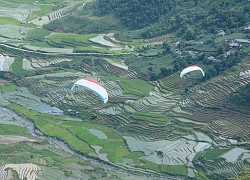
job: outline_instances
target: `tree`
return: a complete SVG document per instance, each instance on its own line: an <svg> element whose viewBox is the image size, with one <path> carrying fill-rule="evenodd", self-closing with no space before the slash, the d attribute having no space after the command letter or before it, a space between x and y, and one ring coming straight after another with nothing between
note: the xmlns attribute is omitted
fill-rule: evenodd
<svg viewBox="0 0 250 180"><path fill-rule="evenodd" d="M184 37L186 40L190 40L195 39L195 34L194 29L190 28L189 27L185 33Z"/></svg>
<svg viewBox="0 0 250 180"><path fill-rule="evenodd" d="M164 41L163 46L165 54L170 53L171 52L171 48L168 42Z"/></svg>
<svg viewBox="0 0 250 180"><path fill-rule="evenodd" d="M169 68L164 68L166 67L160 69L161 72L160 74L163 78L164 77L168 76L173 73L173 69Z"/></svg>

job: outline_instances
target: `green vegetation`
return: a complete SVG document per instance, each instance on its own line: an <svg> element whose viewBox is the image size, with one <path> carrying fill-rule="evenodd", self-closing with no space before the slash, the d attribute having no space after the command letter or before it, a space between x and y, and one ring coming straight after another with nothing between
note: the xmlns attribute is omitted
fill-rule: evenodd
<svg viewBox="0 0 250 180"><path fill-rule="evenodd" d="M37 72L33 70L29 71L25 70L22 68L23 64L23 59L19 57L18 57L16 58L15 58L14 62L12 65L11 64L10 71L15 74L15 76L19 77L30 76L37 74L35 73Z"/></svg>
<svg viewBox="0 0 250 180"><path fill-rule="evenodd" d="M124 92L124 93L137 95L140 96L145 96L149 94L149 92L153 90L153 86L148 83L145 81L138 79L121 79L119 82L119 84L123 90Z"/></svg>
<svg viewBox="0 0 250 180"><path fill-rule="evenodd" d="M93 149L89 147L89 145L83 141L74 136L68 131L67 131L64 127L58 126L56 122L60 121L63 116L55 116L47 114L42 114L32 110L27 109L19 105L11 104L11 105L7 106L18 113L18 114L27 118L34 122L37 128L41 130L45 135L55 137L62 140L72 148L79 152L80 152L87 155L92 152L93 152Z"/></svg>
<svg viewBox="0 0 250 180"><path fill-rule="evenodd" d="M61 0L8 0L9 3L24 4L31 4L36 3L41 4L39 3L48 4L59 3L63 1Z"/></svg>
<svg viewBox="0 0 250 180"><path fill-rule="evenodd" d="M234 103L248 107L249 107L250 103L250 84L249 84L245 86L244 86L238 91L231 95L231 96L230 100Z"/></svg>
<svg viewBox="0 0 250 180"><path fill-rule="evenodd" d="M131 79L123 78L115 76L105 76L101 79L108 81L118 81L119 85L120 85L124 92L124 93L129 94L135 95L143 97L148 95L150 91L153 91L153 85L149 84L147 81L140 79Z"/></svg>
<svg viewBox="0 0 250 180"><path fill-rule="evenodd" d="M146 160L143 160L144 164L145 163L144 167L147 168L152 169L158 172L171 173L169 174L178 175L187 175L187 170L186 166L182 165L158 165L153 163Z"/></svg>
<svg viewBox="0 0 250 180"><path fill-rule="evenodd" d="M10 4L7 2L0 1L0 7L10 7L14 5L12 4Z"/></svg>
<svg viewBox="0 0 250 180"><path fill-rule="evenodd" d="M231 33L233 34L224 35L226 36L221 36L217 38L216 38L214 42L217 43L222 43L226 41L226 40L239 39L243 39L247 37L247 35L243 33Z"/></svg>
<svg viewBox="0 0 250 180"><path fill-rule="evenodd" d="M103 33L108 32L112 30L120 30L124 29L119 19L116 18L112 15L101 15L98 11L97 3L95 2L88 2L81 11L76 11L72 14L68 15L68 16L57 19L43 26L47 29L52 31L59 30L64 32L68 32L80 34L97 33Z"/></svg>
<svg viewBox="0 0 250 180"><path fill-rule="evenodd" d="M72 47L83 46L91 46L89 45L93 44L89 39L96 36L95 34L90 34L82 35L74 34L62 33L59 33L55 34L51 34L48 38L48 40L49 42L58 46Z"/></svg>
<svg viewBox="0 0 250 180"><path fill-rule="evenodd" d="M3 85L0 85L0 92L13 91L15 91L17 88L17 86L13 84L7 84Z"/></svg>
<svg viewBox="0 0 250 180"><path fill-rule="evenodd" d="M122 162L122 157L126 156L129 152L122 137L115 133L110 129L104 126L100 125L91 124L86 122L61 122L62 116L55 116L47 114L42 114L32 110L27 109L19 105L12 104L7 106L18 113L18 114L27 118L34 122L36 127L41 130L44 134L48 136L55 137L62 140L67 144L73 149L78 152L83 153L83 154L96 157L94 150L89 145L98 145L103 147L101 153L108 154L109 161L120 163L118 162ZM88 131L86 128L90 128L99 129L109 136L107 140L102 140L90 133Z"/></svg>
<svg viewBox="0 0 250 180"><path fill-rule="evenodd" d="M15 125L5 124L0 124L0 135L26 135L26 129L23 127Z"/></svg>
<svg viewBox="0 0 250 180"><path fill-rule="evenodd" d="M237 178L235 179L238 180L248 180L250 177L250 168L248 165L247 168L245 170L238 174Z"/></svg>
<svg viewBox="0 0 250 180"><path fill-rule="evenodd" d="M42 9L40 11L36 11L32 13L37 16L42 16L47 14L53 11L53 7L50 5L43 4L38 6Z"/></svg>
<svg viewBox="0 0 250 180"><path fill-rule="evenodd" d="M99 0L99 9L101 9L104 14L114 13L118 18L120 18L124 25L131 27L129 28L137 29L145 27L140 35L143 37L151 37L170 32L174 32L187 40L193 39L204 32L208 32L213 33L220 28L224 29L228 27L231 29L247 26L248 24L250 6L248 2L247 4L243 1L229 0L225 2L223 1L214 1L206 0L201 2L190 0L184 2L180 0L157 0L151 0L150 3L142 0L116 0L112 1L106 0ZM203 8L208 6L209 3L209 8Z"/></svg>
<svg viewBox="0 0 250 180"><path fill-rule="evenodd" d="M27 37L27 38L32 40L39 41L44 41L45 36L47 36L52 32L42 29L40 29L36 28L38 29L33 29L29 31L28 30Z"/></svg>
<svg viewBox="0 0 250 180"><path fill-rule="evenodd" d="M20 23L20 22L12 18L8 17L0 17L0 25L6 24L10 24L19 25Z"/></svg>
<svg viewBox="0 0 250 180"><path fill-rule="evenodd" d="M166 124L168 120L167 121L167 117L162 114L153 113L143 112L136 112L132 114L132 117L137 121L145 121L155 124Z"/></svg>
<svg viewBox="0 0 250 180"><path fill-rule="evenodd" d="M231 149L210 149L212 150L205 151L203 154L203 155L206 160L213 160L217 158L230 150Z"/></svg>
<svg viewBox="0 0 250 180"><path fill-rule="evenodd" d="M135 151L133 152L132 152L126 156L124 157L131 159L138 159L146 155L142 152L140 151Z"/></svg>

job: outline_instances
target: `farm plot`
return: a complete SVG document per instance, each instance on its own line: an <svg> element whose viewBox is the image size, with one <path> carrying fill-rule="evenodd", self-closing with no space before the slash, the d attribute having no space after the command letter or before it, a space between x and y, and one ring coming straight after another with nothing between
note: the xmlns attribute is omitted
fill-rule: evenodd
<svg viewBox="0 0 250 180"><path fill-rule="evenodd" d="M204 165L204 167L207 171L208 176L210 176L216 179L223 179L227 178L227 179L236 177L239 172L244 170L246 166L245 165L243 162L244 161L240 161L228 162L223 159L220 159L216 161L206 161Z"/></svg>
<svg viewBox="0 0 250 180"><path fill-rule="evenodd" d="M105 34L98 34L97 36L89 39L91 41L95 43L100 44L104 46L115 48L117 48L122 47L118 45L113 43L112 42L107 40L103 37L105 37Z"/></svg>
<svg viewBox="0 0 250 180"><path fill-rule="evenodd" d="M126 70L123 68L121 68L115 65L109 64L109 63L105 61L101 61L100 64L102 68L111 74L114 75L124 78L137 78L138 76L138 75L135 71L128 69L130 70Z"/></svg>
<svg viewBox="0 0 250 180"><path fill-rule="evenodd" d="M8 24L3 24L5 25L0 25L0 35L7 38L14 39L21 39L19 40L25 39L26 35L29 30L31 30L31 28L20 26Z"/></svg>
<svg viewBox="0 0 250 180"><path fill-rule="evenodd" d="M11 115L10 114L7 110L7 109L4 108L0 108L0 124L8 124L13 125L20 126L22 127L23 125L15 120L15 119L16 118Z"/></svg>
<svg viewBox="0 0 250 180"><path fill-rule="evenodd" d="M29 50L38 51L38 50L41 51L49 53L60 53L69 54L73 53L73 49L71 48L56 48L40 47L31 45L27 44L28 45L23 45L23 47L29 49Z"/></svg>
<svg viewBox="0 0 250 180"><path fill-rule="evenodd" d="M52 64L55 64L66 61L72 61L71 59L62 57L60 57L56 58L44 59L38 58L34 58L28 59L24 58L23 61L22 69L23 68L25 70L29 70L42 69Z"/></svg>
<svg viewBox="0 0 250 180"><path fill-rule="evenodd" d="M32 23L38 26L42 26L54 20L62 17L68 15L69 11L76 5L74 4L78 4L78 2L69 2L69 5L67 6L52 12L51 12L48 14L41 17L36 18L28 22L31 23ZM46 11L48 11L47 9ZM48 7L47 8L48 10ZM40 16L40 13L39 14Z"/></svg>
<svg viewBox="0 0 250 180"><path fill-rule="evenodd" d="M240 113L240 110L232 109L228 109L224 107L226 100L229 98L230 94L236 91L241 87L246 85L250 83L250 79L249 76L233 76L228 76L218 77L206 83L203 83L190 88L189 93L185 98L178 103L180 110L177 111L175 110L171 112L173 114L174 122L179 123L183 128L186 124L183 120L185 119L191 123L201 122L206 124L209 126L202 126L206 129L213 132L213 133L222 135L223 137L230 138L234 137L239 136L245 140L249 140L249 133L246 128L250 126L248 121L250 118L246 113ZM237 119L237 121L234 120Z"/></svg>
<svg viewBox="0 0 250 180"><path fill-rule="evenodd" d="M242 161L246 160L244 158L244 155L246 159L247 157L250 158L250 151L245 149L239 148L235 148L233 149L221 156L223 158L228 162L234 162L238 160L239 159L241 159ZM243 159L239 158L244 154ZM248 156L246 155L247 153L248 155Z"/></svg>
<svg viewBox="0 0 250 180"><path fill-rule="evenodd" d="M0 17L9 17L17 20L21 22L26 22L26 20L31 13L35 11L39 11L41 8L39 6L24 4L17 7L0 7Z"/></svg>
<svg viewBox="0 0 250 180"><path fill-rule="evenodd" d="M226 99L229 97L230 93L237 91L240 87L250 83L250 77L246 76L240 77L230 76L226 76L228 77L224 77L214 80L212 80L204 85L202 84L197 87L194 87L193 95L193 99L199 104L206 107L214 107L223 106L224 102L224 99ZM199 89L195 89L198 88L199 86Z"/></svg>
<svg viewBox="0 0 250 180"><path fill-rule="evenodd" d="M156 164L175 165L187 165L187 163L193 159L196 153L208 148L212 145L209 143L196 142L192 140L180 139L173 141L162 140L160 141L148 142L140 140L138 140L132 137L127 136L123 136L123 137L126 141L128 145L128 146L132 152L136 151L140 151L144 152L145 156L141 158Z"/></svg>
<svg viewBox="0 0 250 180"><path fill-rule="evenodd" d="M15 91L7 92L5 92L4 97L4 99L10 103L14 103L19 104L31 109L36 110L39 112L53 114L56 115L64 113L59 109L55 107L52 107L44 103L42 103L40 98L31 94L26 88L19 88Z"/></svg>
<svg viewBox="0 0 250 180"><path fill-rule="evenodd" d="M0 144L8 144L20 142L26 141L27 142L37 142L36 140L28 138L23 136L9 135L0 135Z"/></svg>
<svg viewBox="0 0 250 180"><path fill-rule="evenodd" d="M9 71L10 69L11 64L14 62L14 57L10 57L7 55L5 56L0 54L0 71Z"/></svg>
<svg viewBox="0 0 250 180"><path fill-rule="evenodd" d="M39 171L41 171L41 168L38 166L34 164L7 164L5 165L4 165L3 169L5 170L9 168L10 168L17 172L20 179L34 180L37 179L37 174L38 176Z"/></svg>
<svg viewBox="0 0 250 180"><path fill-rule="evenodd" d="M2 165L1 167L0 165L0 179L3 180L7 180L7 175L8 175L6 170L5 172Z"/></svg>
<svg viewBox="0 0 250 180"><path fill-rule="evenodd" d="M178 73L175 73L167 77L162 79L159 81L160 87L161 88L168 91L179 92L183 92L187 86L191 84L190 83L186 81L182 78L181 79Z"/></svg>
<svg viewBox="0 0 250 180"><path fill-rule="evenodd" d="M156 90L149 92L149 96L146 96L145 98L134 101L128 104L138 111L147 111L149 110L155 112L162 112L170 108L176 104L181 97L181 96L178 95L166 94Z"/></svg>

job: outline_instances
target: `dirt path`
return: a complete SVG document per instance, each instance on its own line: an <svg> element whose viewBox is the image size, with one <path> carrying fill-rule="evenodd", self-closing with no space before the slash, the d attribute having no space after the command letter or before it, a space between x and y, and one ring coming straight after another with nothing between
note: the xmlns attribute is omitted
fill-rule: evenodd
<svg viewBox="0 0 250 180"><path fill-rule="evenodd" d="M31 142L37 142L37 140L31 139L23 136L9 135L0 135L0 144L10 144L20 142L26 141Z"/></svg>

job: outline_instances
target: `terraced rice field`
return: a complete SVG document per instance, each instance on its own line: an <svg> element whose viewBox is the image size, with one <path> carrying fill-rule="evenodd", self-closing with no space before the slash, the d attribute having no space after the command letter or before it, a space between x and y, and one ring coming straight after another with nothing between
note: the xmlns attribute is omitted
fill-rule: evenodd
<svg viewBox="0 0 250 180"><path fill-rule="evenodd" d="M6 171L5 172L2 166L0 166L0 179L2 180L6 180L7 179L7 175L8 175Z"/></svg>
<svg viewBox="0 0 250 180"><path fill-rule="evenodd" d="M21 22L26 22L27 17L28 19L29 14L33 12L34 11L39 11L41 7L33 5L23 4L22 6L12 7L0 7L0 17L9 17L17 20Z"/></svg>
<svg viewBox="0 0 250 180"><path fill-rule="evenodd" d="M186 165L193 160L194 157L197 152L201 151L210 147L211 146L209 143L199 142L194 141L190 140L180 139L176 141L170 141L164 140L160 141L148 142L140 140L138 140L132 137L126 136L124 136L125 140L126 140L128 145L132 152L142 151L146 155L141 158L157 164L176 165Z"/></svg>
<svg viewBox="0 0 250 180"><path fill-rule="evenodd" d="M229 109L224 107L227 99L230 97L230 94L236 91L241 87L246 85L250 83L250 79L248 75L248 70L243 75L239 76L225 76L220 78L216 78L210 81L193 87L189 89L189 94L182 100L178 102L178 105L181 109L181 111L172 111L175 120L185 119L191 122L201 122L209 125L205 128L204 125L202 129L208 129L208 130L221 135L224 137L231 138L237 136L237 134L246 140L249 139L249 133L245 128L250 126L248 122L250 118L249 114L242 113L237 109ZM234 120L237 119L237 121Z"/></svg>
<svg viewBox="0 0 250 180"><path fill-rule="evenodd" d="M14 57L5 56L1 54L0 55L0 71L10 71L10 67L11 65L14 61Z"/></svg>
<svg viewBox="0 0 250 180"><path fill-rule="evenodd" d="M37 175L41 169L39 166L32 164L7 164L3 166L4 171L5 169L10 168L16 171L17 172L20 179L34 180L37 179Z"/></svg>
<svg viewBox="0 0 250 180"><path fill-rule="evenodd" d="M36 58L27 59L25 58L23 59L23 63L22 68L25 70L29 70L42 69L52 64L55 64L66 61L71 61L71 59L67 58L62 58L64 57L60 58L60 57L58 58L52 58L48 59Z"/></svg>

